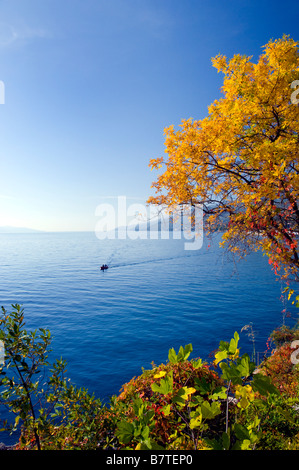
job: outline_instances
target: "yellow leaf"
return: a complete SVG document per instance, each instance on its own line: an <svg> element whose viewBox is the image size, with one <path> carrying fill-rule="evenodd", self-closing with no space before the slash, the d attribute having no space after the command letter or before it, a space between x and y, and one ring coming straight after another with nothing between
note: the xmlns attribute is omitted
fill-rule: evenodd
<svg viewBox="0 0 299 470"><path fill-rule="evenodd" d="M196 389L192 387L183 387L184 393L182 394L182 398L186 400L188 399L188 396L196 392Z"/></svg>
<svg viewBox="0 0 299 470"><path fill-rule="evenodd" d="M166 375L166 372L165 371L161 371L159 372L153 376L155 377L153 378L160 378Z"/></svg>

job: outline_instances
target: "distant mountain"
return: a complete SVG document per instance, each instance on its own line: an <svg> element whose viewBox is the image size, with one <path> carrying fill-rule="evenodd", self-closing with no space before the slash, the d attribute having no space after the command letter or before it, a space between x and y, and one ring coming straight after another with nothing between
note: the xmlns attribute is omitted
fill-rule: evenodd
<svg viewBox="0 0 299 470"><path fill-rule="evenodd" d="M0 233L37 233L41 231L37 230L25 227L21 227L5 226L0 226Z"/></svg>
<svg viewBox="0 0 299 470"><path fill-rule="evenodd" d="M149 220L144 221L130 225L124 226L120 226L113 229L101 232L98 232L99 238L103 238L111 236L111 238L124 238L131 232L155 232L159 233L163 231L171 233L172 232L181 232L183 233L186 229L187 233L190 229L190 222L188 218L185 221L186 226L185 227L183 221L179 222L178 220L165 215L161 218L156 218ZM213 227L212 231L225 231L227 228L229 220L229 216L226 214L220 214L218 217L218 221L217 226ZM197 227L201 230L201 221L197 219ZM203 229L208 227L203 219ZM191 228L192 232L194 227Z"/></svg>
<svg viewBox="0 0 299 470"><path fill-rule="evenodd" d="M156 218L152 220L148 220L143 222L121 227L115 228L115 234L130 232L150 232L150 231L159 233L163 231L168 231L170 232L179 231L183 232L184 230L189 229L188 222L187 223L187 227L184 227L183 223L179 223L175 222L172 218L167 216L163 216L162 218Z"/></svg>
<svg viewBox="0 0 299 470"><path fill-rule="evenodd" d="M161 230L165 230L171 232L176 231L180 231L189 230L190 225L190 221L187 216L185 220L186 227L184 227L184 222L179 222L177 219L176 222L170 217L165 217L161 220L157 219L155 220L142 223L133 227L133 231L149 231L151 230L160 232ZM226 230L229 220L229 216L226 214L220 214L218 217L218 221L217 226L214 227L213 231L219 231ZM201 225L201 221L197 219L197 224ZM206 227L205 219L203 221L203 226Z"/></svg>

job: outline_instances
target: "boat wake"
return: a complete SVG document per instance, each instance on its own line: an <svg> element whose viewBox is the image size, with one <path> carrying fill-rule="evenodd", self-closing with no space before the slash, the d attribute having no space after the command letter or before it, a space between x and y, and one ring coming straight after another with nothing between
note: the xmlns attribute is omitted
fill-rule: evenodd
<svg viewBox="0 0 299 470"><path fill-rule="evenodd" d="M113 260L114 256L112 254L112 256L107 263L110 269L111 268L121 268L134 266L150 264L157 263L161 263L167 261L172 261L177 259L190 258L198 255L193 253L194 254L185 254L167 257L162 257L143 260L137 261L127 261L116 263L114 265Z"/></svg>

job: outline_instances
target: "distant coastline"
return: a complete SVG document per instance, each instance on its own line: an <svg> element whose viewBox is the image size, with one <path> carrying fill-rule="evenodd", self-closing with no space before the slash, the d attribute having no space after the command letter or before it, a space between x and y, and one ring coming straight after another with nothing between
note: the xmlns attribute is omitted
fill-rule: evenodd
<svg viewBox="0 0 299 470"><path fill-rule="evenodd" d="M0 226L0 234L3 233L42 233L42 231L25 227L21 227L5 226Z"/></svg>

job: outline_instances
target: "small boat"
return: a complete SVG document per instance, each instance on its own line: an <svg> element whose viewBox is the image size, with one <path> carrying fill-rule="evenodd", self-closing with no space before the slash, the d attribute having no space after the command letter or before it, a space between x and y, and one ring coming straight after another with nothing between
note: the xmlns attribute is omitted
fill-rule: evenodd
<svg viewBox="0 0 299 470"><path fill-rule="evenodd" d="M100 269L103 271L107 269L108 269L108 265L106 264L104 265L102 265Z"/></svg>

